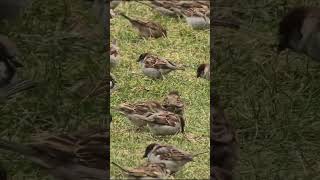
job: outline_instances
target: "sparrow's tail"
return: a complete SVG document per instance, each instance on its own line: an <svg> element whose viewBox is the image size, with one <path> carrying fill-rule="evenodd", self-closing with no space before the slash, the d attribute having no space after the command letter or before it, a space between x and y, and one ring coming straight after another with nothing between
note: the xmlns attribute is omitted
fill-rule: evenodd
<svg viewBox="0 0 320 180"><path fill-rule="evenodd" d="M7 97L11 97L13 95L22 91L30 89L34 87L35 85L35 83L33 81L29 80L24 80L20 81L12 85L8 90Z"/></svg>
<svg viewBox="0 0 320 180"><path fill-rule="evenodd" d="M178 70L185 70L185 66L183 65L176 65L175 69Z"/></svg>
<svg viewBox="0 0 320 180"><path fill-rule="evenodd" d="M206 152L201 152L193 155L193 157L196 157L203 154L209 153L209 151L204 151Z"/></svg>
<svg viewBox="0 0 320 180"><path fill-rule="evenodd" d="M128 171L128 170L113 162L111 162L111 163L123 171L127 173L130 173L130 171Z"/></svg>
<svg viewBox="0 0 320 180"><path fill-rule="evenodd" d="M131 18L127 16L122 12L117 13L122 16L126 19L130 21L131 22L136 21Z"/></svg>

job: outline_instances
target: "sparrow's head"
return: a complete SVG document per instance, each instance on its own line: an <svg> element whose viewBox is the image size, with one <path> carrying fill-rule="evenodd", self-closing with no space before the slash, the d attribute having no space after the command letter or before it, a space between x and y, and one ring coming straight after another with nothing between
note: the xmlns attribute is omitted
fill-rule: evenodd
<svg viewBox="0 0 320 180"><path fill-rule="evenodd" d="M307 15L310 8L306 7L299 7L292 10L284 17L282 19L279 24L278 35L278 42L279 40L278 49L278 53L288 48L289 48L293 49L292 44L289 43L293 41L291 40L299 40L302 38L301 29L303 25L304 20Z"/></svg>
<svg viewBox="0 0 320 180"><path fill-rule="evenodd" d="M145 151L145 152L143 156L143 158L146 158L150 152L154 149L154 147L158 146L160 144L154 143L149 144L146 148Z"/></svg>
<svg viewBox="0 0 320 180"><path fill-rule="evenodd" d="M149 56L149 53L144 53L140 55L137 61L138 62L142 62L145 58L148 54Z"/></svg>
<svg viewBox="0 0 320 180"><path fill-rule="evenodd" d="M163 107L167 110L174 113L179 114L181 114L183 112L184 108L184 104L181 100L180 95L178 91L171 91L163 101Z"/></svg>
<svg viewBox="0 0 320 180"><path fill-rule="evenodd" d="M197 78L198 78L202 76L203 76L205 68L206 68L206 64L201 64L198 66L197 73Z"/></svg>

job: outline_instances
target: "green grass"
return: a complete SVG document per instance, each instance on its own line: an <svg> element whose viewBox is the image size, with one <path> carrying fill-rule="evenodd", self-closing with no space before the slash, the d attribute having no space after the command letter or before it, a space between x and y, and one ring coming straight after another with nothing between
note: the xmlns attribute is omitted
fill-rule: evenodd
<svg viewBox="0 0 320 180"><path fill-rule="evenodd" d="M119 66L111 71L117 78L119 89L112 95L111 108L114 109L121 103L126 102L132 102L148 100L157 100L162 101L163 97L171 90L178 90L186 104L185 117L186 115L186 133L191 136L194 136L195 142L191 142L184 138L181 134L169 137L158 138L153 136L147 130L142 132L136 132L134 126L123 116L114 110L112 112L114 121L111 126L111 152L110 156L111 160L125 167L135 167L145 162L142 158L145 148L149 144L154 142L173 145L190 153L195 153L210 150L209 139L209 117L210 113L209 106L209 81L196 78L196 72L197 66L201 63L208 63L210 55L209 49L210 45L209 40L210 34L209 30L197 31L193 30L182 20L177 20L162 16L146 6L138 4L134 2L131 2L120 6L116 9L126 13L130 16L160 22L163 26L167 28L168 38L143 40L139 37L135 29L133 29L128 21L121 17L117 17L111 20L111 39L117 39L120 47L121 62ZM141 70L136 61L140 54L146 52L150 52L170 59L174 62L187 65L186 70L173 72L168 75L165 80L153 80L146 77L142 74ZM184 169L177 173L176 178L181 179L207 179L209 176L209 153L196 157L194 162L187 164ZM117 167L111 166L111 176L114 178L125 178L123 174Z"/></svg>
<svg viewBox="0 0 320 180"><path fill-rule="evenodd" d="M55 133L64 132L72 132L80 127L86 127L90 124L95 124L100 123L106 118L102 107L105 107L103 100L92 100L82 101L81 97L75 96L67 92L65 84L71 84L81 78L86 78L97 79L105 67L106 54L103 48L103 38L83 38L78 35L68 32L67 27L62 22L64 18L64 8L63 1L50 0L46 1L34 0L32 7L27 10L21 19L11 24L1 23L1 28L0 33L8 36L16 42L21 53L20 58L25 67L18 70L20 77L27 79L32 79L38 83L35 89L19 94L5 104L1 104L0 108L1 120L0 126L1 138L9 139L20 142L29 142L31 135L39 132L46 131ZM42 171L28 160L16 154L1 150L1 162L12 179L31 179L38 180L53 179L48 177L46 172ZM72 4L72 14L82 18L82 23L93 32L94 28L98 28L89 14L89 6L83 4L75 0L71 0Z"/></svg>
<svg viewBox="0 0 320 180"><path fill-rule="evenodd" d="M224 28L216 28L214 33L215 41L214 40L217 64L214 71L214 80L218 91L224 100L224 104L227 108L226 112L238 130L240 145L240 159L236 173L237 179L250 180L272 180L276 179L295 180L320 179L319 161L320 155L319 131L320 127L319 119L320 115L320 75L319 70L320 64L303 55L299 55L291 51L285 52L277 59L273 47L276 42L277 24L288 8L301 5L320 5L317 1L248 1L239 2L232 5L234 10L233 17L243 23L242 30L228 30ZM216 9L216 16L224 14L230 16L232 8ZM217 2L217 6L223 6L223 2ZM288 53L288 62L285 58Z"/></svg>

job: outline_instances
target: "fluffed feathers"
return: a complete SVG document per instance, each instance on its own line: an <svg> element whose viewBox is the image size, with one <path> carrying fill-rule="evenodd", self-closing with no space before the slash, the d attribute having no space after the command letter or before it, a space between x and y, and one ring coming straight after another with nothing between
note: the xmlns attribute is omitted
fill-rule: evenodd
<svg viewBox="0 0 320 180"><path fill-rule="evenodd" d="M148 159L149 162L154 163L164 163L166 166L171 172L173 174L177 172L187 163L193 161L193 158L197 156L208 152L202 152L197 154L191 155L193 154L188 153L169 145L162 145L155 143L151 143L146 147L145 152L143 157Z"/></svg>
<svg viewBox="0 0 320 180"><path fill-rule="evenodd" d="M183 117L177 114L167 111L159 111L161 112L154 113L143 120L146 121L149 127L151 132L155 135L165 136L166 135L174 135L180 133L178 132L184 133L184 130L185 122Z"/></svg>
<svg viewBox="0 0 320 180"><path fill-rule="evenodd" d="M144 53L140 55L138 61L139 62L142 69L142 71L146 76L157 79L161 79L162 78L167 74L174 70L184 70L184 67L181 65L177 65L164 58L160 57L157 56L150 53Z"/></svg>
<svg viewBox="0 0 320 180"><path fill-rule="evenodd" d="M128 103L124 103L120 104L118 108L119 112L126 116L131 122L133 124L138 127L142 127L147 125L147 123L146 118L152 114L156 112L162 111L164 109L162 105L159 102L155 101L146 101L144 102Z"/></svg>
<svg viewBox="0 0 320 180"><path fill-rule="evenodd" d="M184 103L181 98L180 93L177 91L170 91L167 96L164 98L163 102L163 106L166 110L180 115L183 116L184 110Z"/></svg>
<svg viewBox="0 0 320 180"><path fill-rule="evenodd" d="M136 19L133 19L125 15L124 13L120 12L119 13L119 14L129 21L132 25L134 27L139 31L140 36L144 37L145 38L151 38L149 37L156 38L165 37L167 36L167 32L166 29L159 24L149 21L144 21Z"/></svg>

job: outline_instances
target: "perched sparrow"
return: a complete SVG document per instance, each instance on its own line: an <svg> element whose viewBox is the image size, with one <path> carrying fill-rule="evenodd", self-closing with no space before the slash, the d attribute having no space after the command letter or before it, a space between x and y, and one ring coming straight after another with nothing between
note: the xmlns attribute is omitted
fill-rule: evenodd
<svg viewBox="0 0 320 180"><path fill-rule="evenodd" d="M113 164L123 171L128 175L128 178L136 180L149 179L166 179L170 177L170 170L166 169L166 165L163 163L148 163L142 166L128 170L123 168L117 164L113 162L111 163Z"/></svg>
<svg viewBox="0 0 320 180"><path fill-rule="evenodd" d="M164 163L169 170L170 170L171 174L173 174L177 172L187 163L194 160L192 159L200 154L204 154L204 152L193 155L182 151L172 146L166 145L162 145L154 143L152 143L147 146L145 150L144 158L148 158L149 163Z"/></svg>
<svg viewBox="0 0 320 180"><path fill-rule="evenodd" d="M17 73L17 68L22 67L24 66L21 63L17 61L17 54L18 52L16 47L14 43L11 41L5 36L0 35L0 97L3 98L9 97L12 95L17 93L31 88L34 87L34 83L32 81L26 80L18 80Z"/></svg>
<svg viewBox="0 0 320 180"><path fill-rule="evenodd" d="M162 78L167 74L174 70L184 70L184 67L180 66L182 65L177 65L173 63L168 60L161 57L159 57L150 53L144 53L140 55L138 60L136 61L140 63L142 70L143 73L147 76L153 78L158 78L156 79Z"/></svg>
<svg viewBox="0 0 320 180"><path fill-rule="evenodd" d="M163 109L162 105L159 103L155 101L144 101L146 102L127 103L120 104L118 110L130 120L135 126L139 127L139 128L147 125L147 123L146 118L150 115L156 112L162 111Z"/></svg>
<svg viewBox="0 0 320 180"><path fill-rule="evenodd" d="M279 42L278 51L279 53L287 48L299 53L303 53L307 55L315 60L320 61L320 25L319 27L320 21L320 8L316 7L299 7L294 9L285 16L281 21L279 25Z"/></svg>
<svg viewBox="0 0 320 180"><path fill-rule="evenodd" d="M23 155L30 160L48 171L53 176L58 179L69 180L88 180L90 179L105 180L108 174L107 168L108 164L106 154L109 149L107 142L108 140L108 129L96 129L88 131L80 132L74 134L48 135L36 137L34 138L34 142L27 144L22 144L0 139L0 148L18 153Z"/></svg>
<svg viewBox="0 0 320 180"><path fill-rule="evenodd" d="M223 177L227 177L231 175L234 168L236 164L238 157L238 153L239 145L237 139L235 130L232 125L230 120L227 117L220 102L220 98L216 92L217 91L211 90L211 101L210 103L212 115L211 118L211 126L210 143L214 148L210 155L212 159L211 162L211 167L216 167L216 169L220 169L219 172L216 172L216 175L220 174Z"/></svg>
<svg viewBox="0 0 320 180"><path fill-rule="evenodd" d="M208 64L201 64L198 66L197 73L197 78L201 77L202 78L209 80L210 80L210 65Z"/></svg>
<svg viewBox="0 0 320 180"><path fill-rule="evenodd" d="M164 98L163 103L163 107L168 111L178 114L182 116L184 111L184 104L182 100L178 91L172 91Z"/></svg>
<svg viewBox="0 0 320 180"><path fill-rule="evenodd" d="M111 44L110 51L110 63L111 67L116 67L119 63L120 62L119 47L117 45L117 41L115 40L113 40Z"/></svg>
<svg viewBox="0 0 320 180"><path fill-rule="evenodd" d="M135 19L133 19L120 12L119 14L128 20L129 20L133 27L135 27L139 32L140 36L144 37L145 38L153 37L154 38L166 37L167 35L166 29L164 28L159 24L153 22L147 21L143 21Z"/></svg>
<svg viewBox="0 0 320 180"><path fill-rule="evenodd" d="M184 130L185 122L183 117L177 114L167 111L159 111L161 112L154 113L148 116L143 120L146 121L149 127L151 132L155 135L161 135L159 136L170 135L174 135L180 133L178 132L184 133Z"/></svg>

